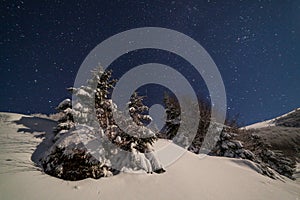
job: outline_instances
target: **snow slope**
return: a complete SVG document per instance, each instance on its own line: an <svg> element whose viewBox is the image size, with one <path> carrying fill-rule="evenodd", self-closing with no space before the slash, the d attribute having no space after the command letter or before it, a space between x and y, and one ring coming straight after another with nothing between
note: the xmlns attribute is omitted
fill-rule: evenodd
<svg viewBox="0 0 300 200"><path fill-rule="evenodd" d="M300 108L298 108L290 112L275 118L268 120L256 123L243 127L243 129L256 129L270 127L279 125L283 125L284 127L284 122L288 121L289 119L289 122L292 117L294 120L295 121L297 120L297 125L299 122L300 124L299 120L300 112ZM292 122L295 124L296 122Z"/></svg>
<svg viewBox="0 0 300 200"><path fill-rule="evenodd" d="M97 200L100 199L123 199L138 200L143 199L147 200L158 199L203 199L201 200L211 199L215 200L222 199L250 199L295 200L300 198L300 185L283 177L284 181L274 180L258 174L250 161L217 157L205 157L201 159L194 154L187 152L176 162L168 168L166 173L162 174L130 174L122 173L112 177L98 179L100 180L88 179L74 182L64 181L44 174L35 167L31 157L37 146L42 140L44 134L50 134L51 130L55 123L45 119L9 113L0 113L0 200L15 199L28 199L32 200L39 199L58 199L70 200L83 199ZM164 145L166 141L160 140L158 146ZM42 154L37 153L33 158L36 159ZM47 143L45 143L45 148L47 148Z"/></svg>

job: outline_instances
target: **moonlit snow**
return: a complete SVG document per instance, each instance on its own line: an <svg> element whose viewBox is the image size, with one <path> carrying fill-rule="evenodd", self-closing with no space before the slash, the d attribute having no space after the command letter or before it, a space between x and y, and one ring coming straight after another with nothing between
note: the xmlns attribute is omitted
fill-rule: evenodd
<svg viewBox="0 0 300 200"><path fill-rule="evenodd" d="M187 152L173 164L167 168L165 173L161 174L141 174L121 173L113 177L101 178L97 180L93 179L87 179L80 181L65 181L45 174L36 166L34 161L40 157L40 152L36 152L36 147L40 145L46 134L50 134L55 124L52 120L37 117L8 113L1 113L0 116L0 193L0 199L28 199L32 200L39 199L63 199L67 200L86 199L110 199L123 199L138 200L143 199L147 200L158 199L184 199L188 200L193 199L197 200L216 199L232 199L248 199L263 200L268 199L289 200L297 200L300 196L300 185L296 181L292 181L284 177L280 180L271 179L258 173L251 166L251 161L219 157L213 157L207 156L201 159L195 154ZM154 146L154 148L161 148L171 142L164 140L159 140ZM45 142L43 144L45 149L49 148Z"/></svg>

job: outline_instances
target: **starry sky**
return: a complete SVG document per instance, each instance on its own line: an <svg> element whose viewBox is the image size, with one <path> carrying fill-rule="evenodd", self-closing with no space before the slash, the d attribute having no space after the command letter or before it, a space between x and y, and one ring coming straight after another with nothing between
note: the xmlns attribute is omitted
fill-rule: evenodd
<svg viewBox="0 0 300 200"><path fill-rule="evenodd" d="M56 105L65 98L71 96L65 89L73 85L77 71L85 58L91 50L104 40L117 33L135 28L148 26L169 28L183 33L194 39L203 46L213 59L218 67L223 79L226 90L229 115L240 114L240 123L247 124L274 117L294 109L300 106L300 1L296 0L277 1L273 0L262 1L258 0L249 1L243 0L216 1L212 0L202 1L197 0L157 1L135 0L125 1L110 0L102 1L61 1L57 0L49 1L21 1L1 0L0 9L0 111L23 113L54 113ZM127 67L150 62L156 62L170 65L183 73L191 80L202 80L193 76L193 72L189 73L189 64L183 60L167 52L150 50L142 50L135 52L131 52L117 60L114 64ZM200 92L207 90L200 82L196 90ZM123 73L116 71L119 75Z"/></svg>

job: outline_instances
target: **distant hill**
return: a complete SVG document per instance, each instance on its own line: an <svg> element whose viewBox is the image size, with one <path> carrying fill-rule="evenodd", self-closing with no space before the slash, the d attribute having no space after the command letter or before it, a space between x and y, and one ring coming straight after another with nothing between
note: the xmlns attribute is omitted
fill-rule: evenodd
<svg viewBox="0 0 300 200"><path fill-rule="evenodd" d="M271 150L282 154L286 157L292 160L298 164L296 168L295 177L296 178L300 176L300 115L300 107L290 112L275 118L261 122L257 123L241 128L242 133L239 139L248 145L250 150L253 145L249 140L250 136L257 136L260 140L261 144Z"/></svg>
<svg viewBox="0 0 300 200"><path fill-rule="evenodd" d="M260 122L250 125L244 127L241 129L256 129L275 126L289 127L300 128L300 108L298 108L290 112L272 119Z"/></svg>
<svg viewBox="0 0 300 200"><path fill-rule="evenodd" d="M242 128L248 130L253 134L258 135L263 138L266 143L274 150L279 150L281 151L290 157L297 159L297 162L300 162L300 108L299 108L273 119L268 120L250 125Z"/></svg>

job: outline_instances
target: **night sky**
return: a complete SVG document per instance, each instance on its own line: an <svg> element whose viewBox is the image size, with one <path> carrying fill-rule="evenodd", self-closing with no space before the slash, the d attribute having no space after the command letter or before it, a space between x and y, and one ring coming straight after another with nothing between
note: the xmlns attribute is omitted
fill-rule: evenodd
<svg viewBox="0 0 300 200"><path fill-rule="evenodd" d="M300 106L300 0L272 1L212 1L183 0L179 1L109 1L19 1L1 0L0 7L0 77L0 111L23 113L54 113L56 107L59 102L70 95L65 88L72 86L78 69L85 58L91 50L104 40L117 33L139 27L162 27L172 29L184 33L199 42L211 56L218 67L223 78L227 95L228 113L232 115L240 113L240 123L248 124L280 115ZM188 63L167 52L148 50L144 50L136 52L132 52L116 61L117 65L128 66L151 62L155 62L167 64L185 73L190 80L194 80L193 73L189 74ZM205 86L201 89L200 84L196 91L205 91Z"/></svg>

